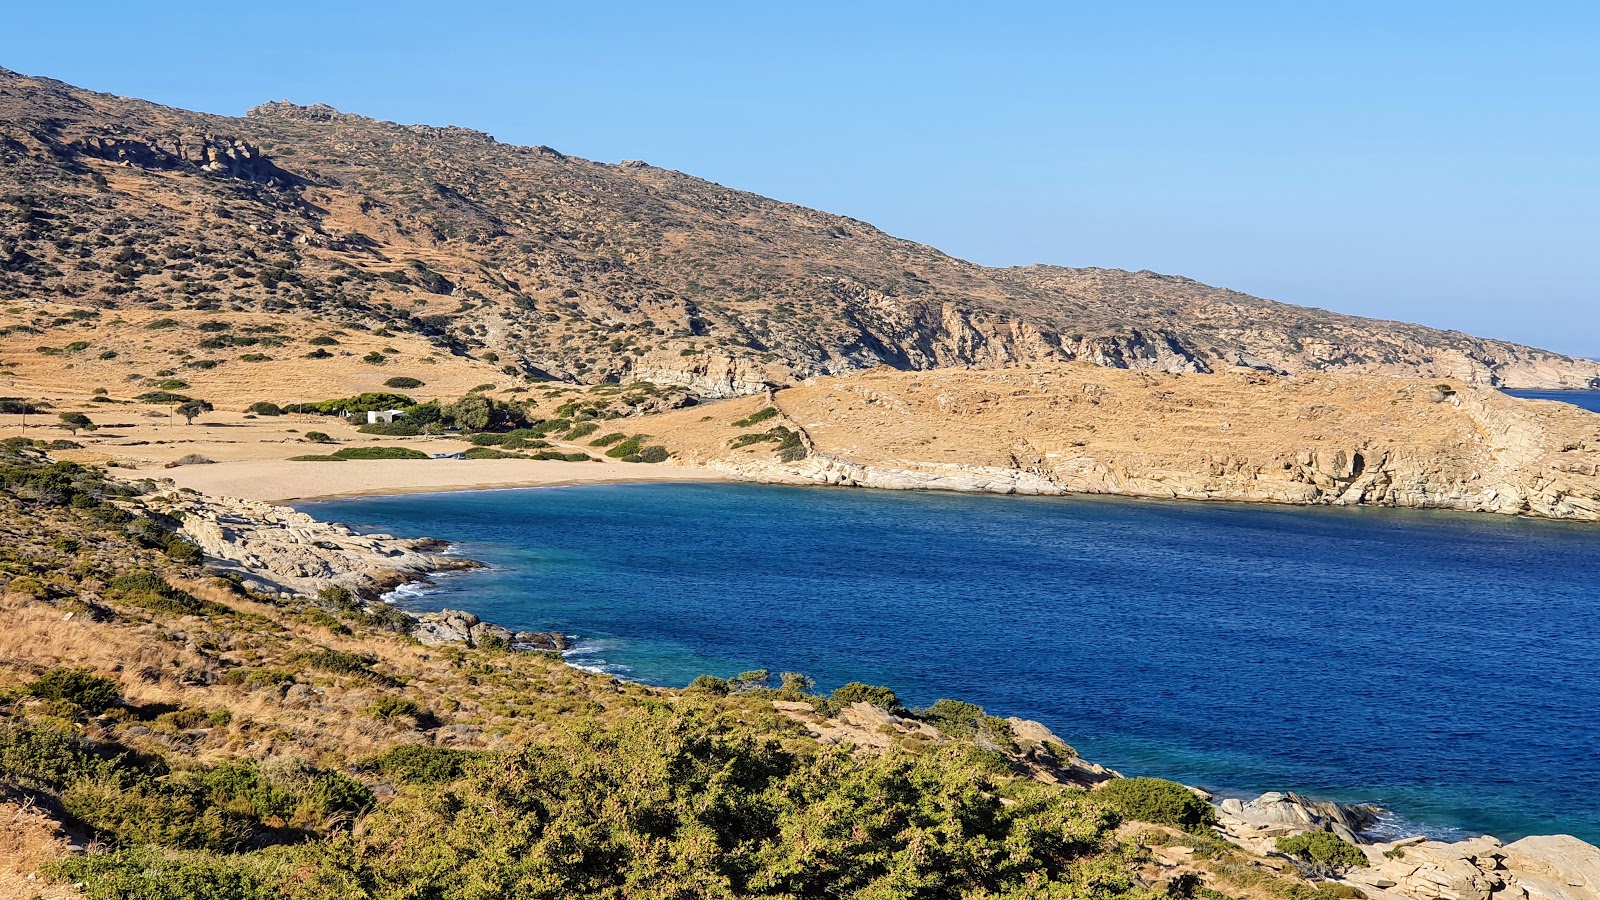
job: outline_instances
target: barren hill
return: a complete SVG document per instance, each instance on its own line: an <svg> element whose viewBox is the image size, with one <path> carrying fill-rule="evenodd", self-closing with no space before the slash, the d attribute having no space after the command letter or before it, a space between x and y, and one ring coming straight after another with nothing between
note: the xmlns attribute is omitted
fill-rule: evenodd
<svg viewBox="0 0 1600 900"><path fill-rule="evenodd" d="M511 147L477 131L387 123L318 106L267 103L241 119L188 112L0 70L0 300L12 304L3 353L29 352L59 316L31 317L28 302L47 301L135 321L163 312L186 326L223 312L286 322L277 354L224 342L198 357L241 379L277 381L314 366L360 372L349 356L306 357L307 316L341 328L398 336L457 366L462 382L489 371L504 378L639 379L687 385L706 395L742 394L816 375L887 365L903 370L1086 360L1103 366L1203 373L1239 366L1299 373L1330 371L1417 375L1525 387L1586 387L1600 382L1600 364L1498 341L1291 306L1152 272L1042 267L988 269L883 233L865 223L767 199L636 161L611 165L574 158L547 147ZM149 367L133 346L114 366Z"/></svg>
<svg viewBox="0 0 1600 900"><path fill-rule="evenodd" d="M912 373L882 369L850 376L814 379L766 398L744 398L708 408L675 411L641 421L638 426L684 461L760 481L1046 494L1091 493L1140 497L1456 509L1595 521L1600 518L1600 416L1563 403L1518 400L1486 387L1438 385L1415 379L1323 374L1282 378L1252 373L1176 374L1107 370L1072 364L979 372L952 370Z"/></svg>

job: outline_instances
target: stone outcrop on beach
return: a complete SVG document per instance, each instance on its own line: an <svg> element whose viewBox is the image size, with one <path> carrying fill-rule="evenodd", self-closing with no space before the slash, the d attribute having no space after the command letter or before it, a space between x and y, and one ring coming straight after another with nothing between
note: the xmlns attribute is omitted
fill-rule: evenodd
<svg viewBox="0 0 1600 900"><path fill-rule="evenodd" d="M682 461L702 465L736 478L765 482L1030 494L1088 493L1150 498L1451 509L1591 521L1600 520L1600 416L1566 404L1523 400L1470 384L1359 376L1284 377L1262 373L1172 374L1094 369L1080 364L988 371L874 372L809 381L766 398L734 401L712 422L701 411L661 415L645 426ZM769 405L775 414L750 427L734 424Z"/></svg>
<svg viewBox="0 0 1600 900"><path fill-rule="evenodd" d="M405 539L383 534L363 535L337 523L326 523L291 508L255 501L174 491L152 499L150 505L181 520L180 534L200 547L211 567L238 573L248 585L263 592L313 596L324 587L339 586L369 600L400 584L426 579L430 573L475 567L476 562L441 553L445 545L431 539Z"/></svg>

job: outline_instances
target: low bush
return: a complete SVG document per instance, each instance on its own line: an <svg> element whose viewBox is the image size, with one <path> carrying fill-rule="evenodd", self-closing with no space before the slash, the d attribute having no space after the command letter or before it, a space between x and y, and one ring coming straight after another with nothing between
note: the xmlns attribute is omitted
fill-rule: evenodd
<svg viewBox="0 0 1600 900"><path fill-rule="evenodd" d="M339 458L349 460L412 459L429 459L429 454L409 448L399 447L380 446L378 447L347 447L336 451L333 455Z"/></svg>
<svg viewBox="0 0 1600 900"><path fill-rule="evenodd" d="M425 382L417 378L406 376L395 376L386 380L384 384L386 387L398 389L414 389L424 386Z"/></svg>
<svg viewBox="0 0 1600 900"><path fill-rule="evenodd" d="M648 437L641 434L616 443L609 447L605 452L606 456L618 459L639 454L644 447L643 441Z"/></svg>
<svg viewBox="0 0 1600 900"><path fill-rule="evenodd" d="M859 682L850 682L833 691L829 698L829 708L834 714L856 702L864 702L896 715L908 713L892 689Z"/></svg>
<svg viewBox="0 0 1600 900"><path fill-rule="evenodd" d="M749 427L775 417L779 414L779 410L774 407L768 406L742 419L737 420L731 423L735 427Z"/></svg>
<svg viewBox="0 0 1600 900"><path fill-rule="evenodd" d="M266 401L259 401L252 404L247 408L246 412L257 415L268 416L281 416L283 412L282 408L274 403Z"/></svg>
<svg viewBox="0 0 1600 900"><path fill-rule="evenodd" d="M562 436L567 440L576 440L592 434L598 430L598 423L592 422L583 422L576 424Z"/></svg>
<svg viewBox="0 0 1600 900"><path fill-rule="evenodd" d="M307 431L304 436L304 440L316 443L328 443L335 441L329 434L318 431Z"/></svg>
<svg viewBox="0 0 1600 900"><path fill-rule="evenodd" d="M1202 830L1216 821L1215 809L1188 788L1175 782L1154 778L1129 778L1112 780L1103 784L1094 796L1106 802L1124 818L1147 823L1170 825L1189 830Z"/></svg>
<svg viewBox="0 0 1600 900"><path fill-rule="evenodd" d="M1364 852L1358 847L1327 831L1314 831L1276 839L1276 850L1295 859L1314 874L1324 876L1337 874L1348 869L1368 866L1369 862Z"/></svg>
<svg viewBox="0 0 1600 900"><path fill-rule="evenodd" d="M421 434L421 430L416 424L405 421L397 421L390 423L377 422L358 427L360 433L384 436L417 436Z"/></svg>
<svg viewBox="0 0 1600 900"><path fill-rule="evenodd" d="M175 468L187 465L206 464L216 464L215 460L198 453L190 453L164 464L164 468Z"/></svg>
<svg viewBox="0 0 1600 900"><path fill-rule="evenodd" d="M385 721L391 721L402 717L416 718L422 715L422 710L416 702L408 698L391 695L386 695L381 697L374 703L366 708L366 712L375 718Z"/></svg>
<svg viewBox="0 0 1600 900"><path fill-rule="evenodd" d="M310 454L288 457L289 461L330 462L342 462L347 460L343 457L332 455L325 455Z"/></svg>
<svg viewBox="0 0 1600 900"><path fill-rule="evenodd" d="M368 761L362 767L377 771L386 778L402 783L417 784L438 784L457 780L463 776L472 762L485 756L483 753L413 744L402 744Z"/></svg>
<svg viewBox="0 0 1600 900"><path fill-rule="evenodd" d="M606 447L626 439L628 435L618 432L613 432L605 435L590 442L588 446L597 447Z"/></svg>
<svg viewBox="0 0 1600 900"><path fill-rule="evenodd" d="M27 691L30 695L43 699L67 702L76 705L93 716L101 713L119 703L119 692L116 683L82 669L57 668L49 671L27 685Z"/></svg>
<svg viewBox="0 0 1600 900"><path fill-rule="evenodd" d="M528 455L510 452L491 447L471 447L463 454L465 458L470 460L485 459L529 459Z"/></svg>

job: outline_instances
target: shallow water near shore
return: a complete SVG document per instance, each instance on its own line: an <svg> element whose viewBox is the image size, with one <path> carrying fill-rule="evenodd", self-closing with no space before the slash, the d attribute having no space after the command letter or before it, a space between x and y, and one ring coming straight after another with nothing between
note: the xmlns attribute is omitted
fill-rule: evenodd
<svg viewBox="0 0 1600 900"><path fill-rule="evenodd" d="M418 611L459 607L516 630L561 630L581 638L574 663L653 683L680 686L704 672L725 676L753 668L807 672L826 690L852 679L891 685L910 706L949 696L980 703L996 714L1039 719L1096 762L1238 794L1281 788L1389 807L1401 820L1391 827L1449 837L1486 831L1504 838L1561 831L1600 843L1600 638L1600 527L1457 513L910 493L729 484L635 484L364 498L301 505L316 517L404 535L444 537L492 569L443 577L433 589L401 592L399 605Z"/></svg>

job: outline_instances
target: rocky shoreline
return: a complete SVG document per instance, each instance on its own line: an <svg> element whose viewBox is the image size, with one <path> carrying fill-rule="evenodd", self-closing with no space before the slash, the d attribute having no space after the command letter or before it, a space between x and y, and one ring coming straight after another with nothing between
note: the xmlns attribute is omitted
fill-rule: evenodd
<svg viewBox="0 0 1600 900"><path fill-rule="evenodd" d="M1600 900L1600 849L1568 835L1532 836L1507 844L1487 835L1451 843L1419 836L1383 841L1370 834L1383 811L1373 806L1312 800L1293 793L1269 792L1249 801L1217 798L1194 788L1216 807L1220 836L1260 856L1264 865L1290 871L1298 864L1276 848L1278 838L1324 830L1360 847L1370 865L1345 871L1339 878L1370 900ZM171 490L152 499L151 506L181 520L181 533L204 551L207 565L235 575L253 589L273 595L314 598L329 588L341 588L371 604L383 604L382 594L401 585L428 581L429 575L478 567L480 563L444 553L449 545L437 540L361 534L284 506ZM931 726L858 702L831 716L820 715L811 704L776 702L777 710L805 725L819 741L851 744L869 752L885 752L909 735L924 742L943 740ZM1011 717L1012 741L1003 755L1041 781L1068 783L1091 789L1122 774L1085 760L1040 723ZM423 645L499 646L509 650L561 652L572 646L561 632L516 632L456 609L412 616L409 634ZM1194 852L1190 847L1171 845L1153 848L1155 859L1175 877L1183 874Z"/></svg>

